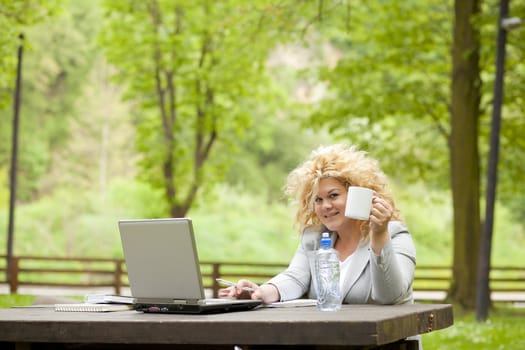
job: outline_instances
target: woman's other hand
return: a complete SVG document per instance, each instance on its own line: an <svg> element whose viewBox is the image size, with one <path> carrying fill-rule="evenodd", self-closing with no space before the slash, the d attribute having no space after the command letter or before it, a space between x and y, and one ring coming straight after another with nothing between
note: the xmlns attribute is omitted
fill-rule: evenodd
<svg viewBox="0 0 525 350"><path fill-rule="evenodd" d="M247 299L255 299L251 296L259 289L259 286L251 281L242 279L238 281L236 285L225 288L219 290L219 297L224 298Z"/></svg>
<svg viewBox="0 0 525 350"><path fill-rule="evenodd" d="M245 279L240 279L235 286L233 286L219 290L219 297L224 298L246 299L259 300L263 301L263 303L272 303L280 300L280 295L276 287L270 284L264 284L260 286L253 282Z"/></svg>

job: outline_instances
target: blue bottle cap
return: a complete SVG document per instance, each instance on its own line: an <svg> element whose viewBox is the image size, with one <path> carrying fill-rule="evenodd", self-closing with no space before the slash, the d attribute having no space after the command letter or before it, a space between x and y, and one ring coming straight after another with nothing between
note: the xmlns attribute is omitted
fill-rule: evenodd
<svg viewBox="0 0 525 350"><path fill-rule="evenodd" d="M321 244L321 248L330 248L332 243L332 241L328 232L323 232L320 244Z"/></svg>

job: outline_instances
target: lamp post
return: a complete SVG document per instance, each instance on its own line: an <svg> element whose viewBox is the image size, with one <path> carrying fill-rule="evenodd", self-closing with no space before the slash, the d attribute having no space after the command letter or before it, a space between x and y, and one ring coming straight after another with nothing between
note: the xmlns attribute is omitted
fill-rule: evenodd
<svg viewBox="0 0 525 350"><path fill-rule="evenodd" d="M12 278L11 274L12 270L13 243L14 239L14 218L16 195L16 186L18 150L19 108L20 110L21 89L21 82L23 50L23 46L24 34L19 35L18 59L15 91L13 105L14 114L13 119L12 142L10 176L10 192L9 215L7 245L6 264L6 280L12 287Z"/></svg>
<svg viewBox="0 0 525 350"><path fill-rule="evenodd" d="M496 74L495 78L490 140L490 147L487 170L486 203L485 219L483 224L480 245L480 254L478 266L478 285L476 299L476 321L484 321L487 319L490 300L489 276L490 272L491 246L494 217L494 211L496 195L497 175L497 169L499 154L499 141L501 125L501 111L503 100L503 92L506 36L508 31L519 26L522 21L518 18L508 18L509 6L509 0L501 0L498 27L496 65Z"/></svg>

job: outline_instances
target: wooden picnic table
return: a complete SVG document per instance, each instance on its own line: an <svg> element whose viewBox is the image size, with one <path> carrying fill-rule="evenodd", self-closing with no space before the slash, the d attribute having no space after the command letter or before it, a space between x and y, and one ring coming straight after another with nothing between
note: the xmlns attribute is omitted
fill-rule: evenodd
<svg viewBox="0 0 525 350"><path fill-rule="evenodd" d="M0 309L0 348L23 349L137 349L141 348L176 349L233 349L234 344L244 349L274 348L287 349L297 348L334 349L417 349L417 342L407 341L407 337L447 328L453 324L452 306L448 304L414 304L389 306L367 305L344 305L339 312L321 312L316 307L272 308L260 308L250 311L203 315L147 314L131 310L101 313L95 312L56 312L53 307L27 307Z"/></svg>

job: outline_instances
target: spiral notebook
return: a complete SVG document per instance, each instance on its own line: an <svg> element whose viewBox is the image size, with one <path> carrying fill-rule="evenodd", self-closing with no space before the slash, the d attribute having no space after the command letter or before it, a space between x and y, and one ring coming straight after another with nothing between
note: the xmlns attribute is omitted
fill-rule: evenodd
<svg viewBox="0 0 525 350"><path fill-rule="evenodd" d="M125 304L99 304L81 303L73 304L54 304L55 311L60 312L107 312L118 311L131 310L134 308L133 305Z"/></svg>
<svg viewBox="0 0 525 350"><path fill-rule="evenodd" d="M251 300L219 299L206 299L203 286L199 260L196 247L192 222L191 218L171 218L161 219L119 220L119 228L129 279L131 294L135 300L135 310L151 313L187 313L196 314L251 310L261 304L261 301Z"/></svg>

